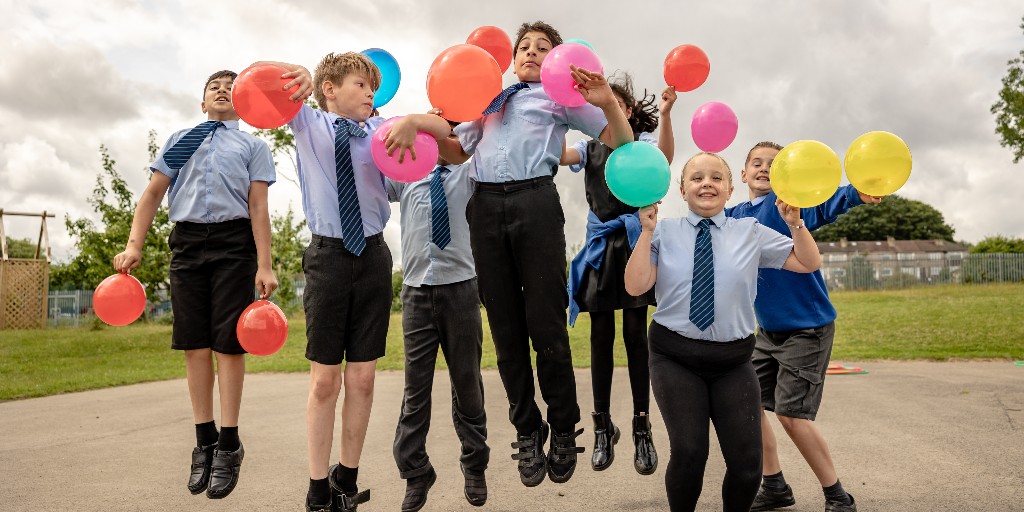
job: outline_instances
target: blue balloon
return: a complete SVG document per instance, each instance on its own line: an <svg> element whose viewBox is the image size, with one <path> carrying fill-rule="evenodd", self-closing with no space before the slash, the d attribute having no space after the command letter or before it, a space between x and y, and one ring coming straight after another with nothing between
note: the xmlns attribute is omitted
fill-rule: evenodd
<svg viewBox="0 0 1024 512"><path fill-rule="evenodd" d="M401 77L399 66L395 58L388 52L379 48L371 48L360 52L369 57L377 67L381 74L381 83L374 97L374 108L378 108L386 104L393 99L398 89Z"/></svg>
<svg viewBox="0 0 1024 512"><path fill-rule="evenodd" d="M653 204L664 198L670 186L670 168L667 159L658 147L648 143L638 141L623 145L613 151L606 162L605 177L608 186L613 195L625 204L639 208Z"/></svg>

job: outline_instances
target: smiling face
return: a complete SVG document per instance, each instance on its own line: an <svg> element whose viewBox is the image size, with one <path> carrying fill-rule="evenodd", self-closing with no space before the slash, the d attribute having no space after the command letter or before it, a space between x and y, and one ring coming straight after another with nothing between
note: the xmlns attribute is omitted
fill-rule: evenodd
<svg viewBox="0 0 1024 512"><path fill-rule="evenodd" d="M204 99L201 105L202 111L207 114L209 120L237 120L239 118L234 109L231 100L231 90L235 76L233 73L217 77L209 80L204 91Z"/></svg>
<svg viewBox="0 0 1024 512"><path fill-rule="evenodd" d="M755 198L769 194L772 190L770 180L769 173L771 165L779 150L772 147L755 147L750 153L741 174L742 181L747 184L750 190L751 198Z"/></svg>
<svg viewBox="0 0 1024 512"><path fill-rule="evenodd" d="M540 70L542 61L554 46L549 36L543 32L537 31L530 31L525 33L519 41L515 51L515 72L520 81L529 82L540 82Z"/></svg>
<svg viewBox="0 0 1024 512"><path fill-rule="evenodd" d="M365 74L358 72L350 72L343 77L340 84L336 84L330 81L326 81L321 85L327 104L327 110L346 118L358 121L363 121L370 117L373 110L374 89L370 80Z"/></svg>
<svg viewBox="0 0 1024 512"><path fill-rule="evenodd" d="M729 199L733 190L730 171L722 159L716 155L701 153L690 159L684 167L681 191L684 199L688 204L690 210L705 218L709 218L721 212Z"/></svg>

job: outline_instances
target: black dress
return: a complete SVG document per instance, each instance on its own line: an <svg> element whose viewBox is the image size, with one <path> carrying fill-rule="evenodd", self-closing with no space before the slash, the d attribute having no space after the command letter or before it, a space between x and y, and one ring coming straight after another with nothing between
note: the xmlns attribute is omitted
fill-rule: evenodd
<svg viewBox="0 0 1024 512"><path fill-rule="evenodd" d="M586 267L576 298L581 311L608 311L646 306L655 304L655 293L653 288L643 295L636 297L627 294L624 285L624 275L626 264L631 253L625 228L608 235L603 261L600 268L596 270ZM585 189L588 204L590 208L602 222L607 222L621 215L636 212L638 208L627 205L616 198L608 188L605 178L605 164L612 151L608 146L597 140L590 140L587 145L587 160L584 170Z"/></svg>

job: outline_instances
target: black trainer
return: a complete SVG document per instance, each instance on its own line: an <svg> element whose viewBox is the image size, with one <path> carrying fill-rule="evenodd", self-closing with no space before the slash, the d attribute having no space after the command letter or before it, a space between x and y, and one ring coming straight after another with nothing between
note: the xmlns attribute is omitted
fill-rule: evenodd
<svg viewBox="0 0 1024 512"><path fill-rule="evenodd" d="M196 495L201 493L206 490L209 482L211 471L211 465L214 451L217 446L216 442L213 444L200 447L195 447L192 453L192 461L190 471L190 475L187 486L192 495Z"/></svg>
<svg viewBox="0 0 1024 512"><path fill-rule="evenodd" d="M585 452L585 448L576 446L575 439L583 433L584 429L580 429L575 432L565 433L553 433L551 437L551 444L548 456L548 476L554 483L565 483L572 477L577 463L577 454Z"/></svg>
<svg viewBox="0 0 1024 512"><path fill-rule="evenodd" d="M602 471L608 468L614 460L614 446L620 438L622 432L613 424L609 413L595 412L592 415L594 425L595 443L593 448L591 462L592 468L596 471Z"/></svg>
<svg viewBox="0 0 1024 512"><path fill-rule="evenodd" d="M796 502L791 487L787 484L785 488L781 491L768 488L763 485L759 488L758 492L750 509L751 512L755 512L773 510L794 505Z"/></svg>
<svg viewBox="0 0 1024 512"><path fill-rule="evenodd" d="M370 501L370 490L366 490L349 493L345 493L341 488L334 480L335 471L339 464L334 464L328 468L328 480L331 488L332 506L332 512L355 512L360 504Z"/></svg>
<svg viewBox="0 0 1024 512"><path fill-rule="evenodd" d="M549 427L547 423L542 421L541 428L526 436L518 435L516 442L511 443L512 448L518 449L517 453L512 454L511 458L518 461L518 468L522 483L528 487L533 487L538 485L543 481L548 468L544 450L544 444L547 440L549 432Z"/></svg>
<svg viewBox="0 0 1024 512"><path fill-rule="evenodd" d="M825 508L825 512L857 512L857 507L852 494L847 493L851 501L849 505L839 502L826 500Z"/></svg>
<svg viewBox="0 0 1024 512"><path fill-rule="evenodd" d="M464 490L464 494L468 502L474 506L481 506L485 504L487 499L487 486L484 472L480 471L475 471L469 470L460 465L465 479Z"/></svg>
<svg viewBox="0 0 1024 512"><path fill-rule="evenodd" d="M425 506L429 490L436 481L437 475L434 469L430 468L429 472L420 476L407 479L407 487L401 510L403 512L417 512Z"/></svg>

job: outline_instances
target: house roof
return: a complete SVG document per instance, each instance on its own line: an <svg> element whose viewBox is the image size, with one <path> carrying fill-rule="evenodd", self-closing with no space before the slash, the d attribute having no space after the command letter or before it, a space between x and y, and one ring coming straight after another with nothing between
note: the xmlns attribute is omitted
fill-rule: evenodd
<svg viewBox="0 0 1024 512"><path fill-rule="evenodd" d="M891 237L884 241L848 241L844 238L837 242L818 242L817 245L820 253L824 254L833 253L899 253L966 252L968 248L962 244L939 239L931 240L896 240Z"/></svg>

